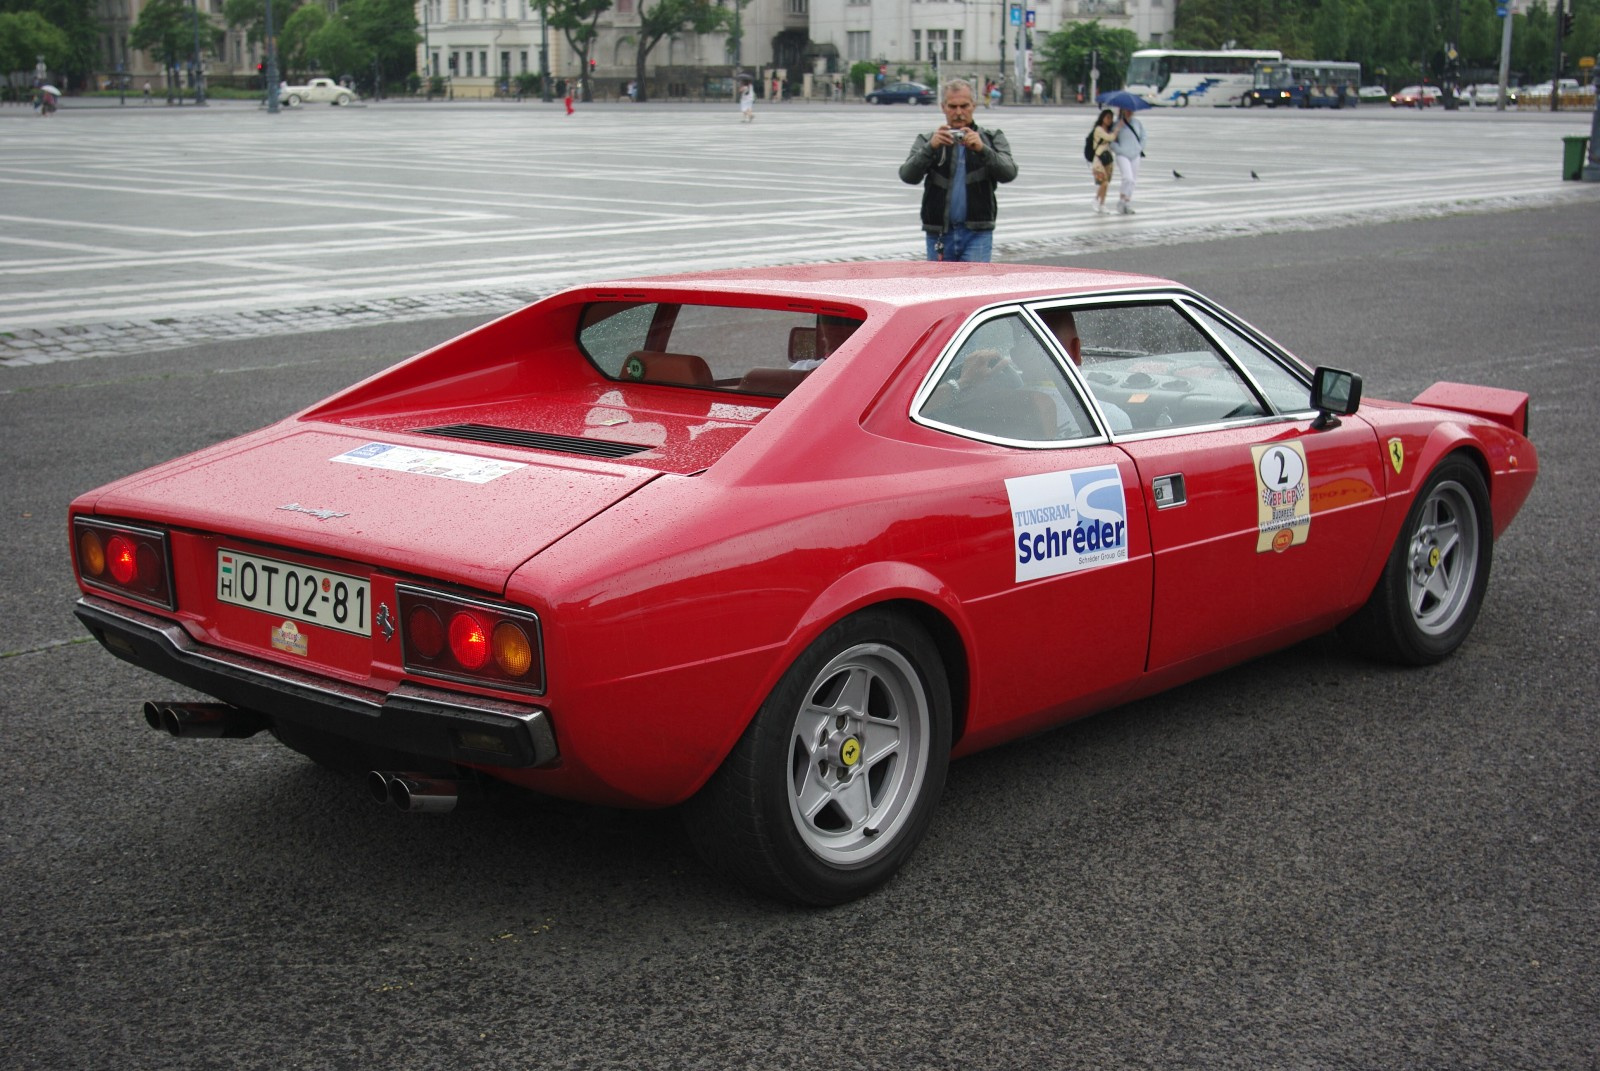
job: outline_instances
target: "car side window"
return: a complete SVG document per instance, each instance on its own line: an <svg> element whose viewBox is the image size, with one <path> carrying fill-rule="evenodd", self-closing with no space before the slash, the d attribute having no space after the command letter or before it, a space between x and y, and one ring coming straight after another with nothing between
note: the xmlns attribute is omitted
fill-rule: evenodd
<svg viewBox="0 0 1600 1071"><path fill-rule="evenodd" d="M1097 397L1126 413L1134 432L1156 431L1174 427L1188 427L1266 415L1267 411L1248 383L1241 377L1226 357L1170 302L1148 304L1074 308L1076 324L1082 347L1082 372Z"/></svg>
<svg viewBox="0 0 1600 1071"><path fill-rule="evenodd" d="M1310 407L1309 385L1294 375L1260 346L1223 321L1201 308L1190 304L1189 309L1223 344L1251 377L1277 410L1287 413L1308 411Z"/></svg>
<svg viewBox="0 0 1600 1071"><path fill-rule="evenodd" d="M919 408L918 415L929 422L987 437L1022 442L1047 443L1066 441L1097 434L1083 404L1055 357L1018 313L1011 313L983 322L968 335L942 370L937 384Z"/></svg>

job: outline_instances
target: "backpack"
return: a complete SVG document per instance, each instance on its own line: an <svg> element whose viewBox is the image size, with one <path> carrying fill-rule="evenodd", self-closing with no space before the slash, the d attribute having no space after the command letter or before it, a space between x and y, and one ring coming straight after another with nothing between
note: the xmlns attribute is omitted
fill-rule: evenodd
<svg viewBox="0 0 1600 1071"><path fill-rule="evenodd" d="M1094 158L1094 153L1093 148L1094 138L1093 127L1086 137L1084 147L1084 158L1086 162L1093 162Z"/></svg>

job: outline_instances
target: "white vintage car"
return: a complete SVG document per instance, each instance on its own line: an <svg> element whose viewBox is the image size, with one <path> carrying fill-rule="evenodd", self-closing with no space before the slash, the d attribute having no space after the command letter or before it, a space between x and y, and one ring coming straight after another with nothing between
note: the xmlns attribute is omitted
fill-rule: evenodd
<svg viewBox="0 0 1600 1071"><path fill-rule="evenodd" d="M279 102L292 106L297 106L303 103L329 103L335 105L346 105L359 98L355 91L345 87L329 78L314 78L304 85L282 85L279 90Z"/></svg>

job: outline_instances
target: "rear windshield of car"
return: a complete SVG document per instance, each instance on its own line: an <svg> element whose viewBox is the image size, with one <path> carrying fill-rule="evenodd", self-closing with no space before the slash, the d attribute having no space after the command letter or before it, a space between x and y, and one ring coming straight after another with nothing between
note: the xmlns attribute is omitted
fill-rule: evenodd
<svg viewBox="0 0 1600 1071"><path fill-rule="evenodd" d="M615 380L773 396L785 396L842 344L863 322L858 318L813 312L664 302L595 302L585 308L577 341L585 355L605 376Z"/></svg>

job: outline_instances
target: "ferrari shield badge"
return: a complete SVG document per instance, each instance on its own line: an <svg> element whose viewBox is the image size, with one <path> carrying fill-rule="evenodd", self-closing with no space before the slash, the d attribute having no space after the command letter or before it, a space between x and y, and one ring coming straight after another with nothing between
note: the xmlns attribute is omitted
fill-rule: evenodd
<svg viewBox="0 0 1600 1071"><path fill-rule="evenodd" d="M1280 552L1306 541L1309 534L1310 502L1307 464L1302 443L1297 441L1252 447L1258 494L1258 553L1270 551Z"/></svg>
<svg viewBox="0 0 1600 1071"><path fill-rule="evenodd" d="M1401 473L1404 461L1404 447L1401 438L1395 437L1387 440L1387 451L1390 462L1397 475Z"/></svg>

